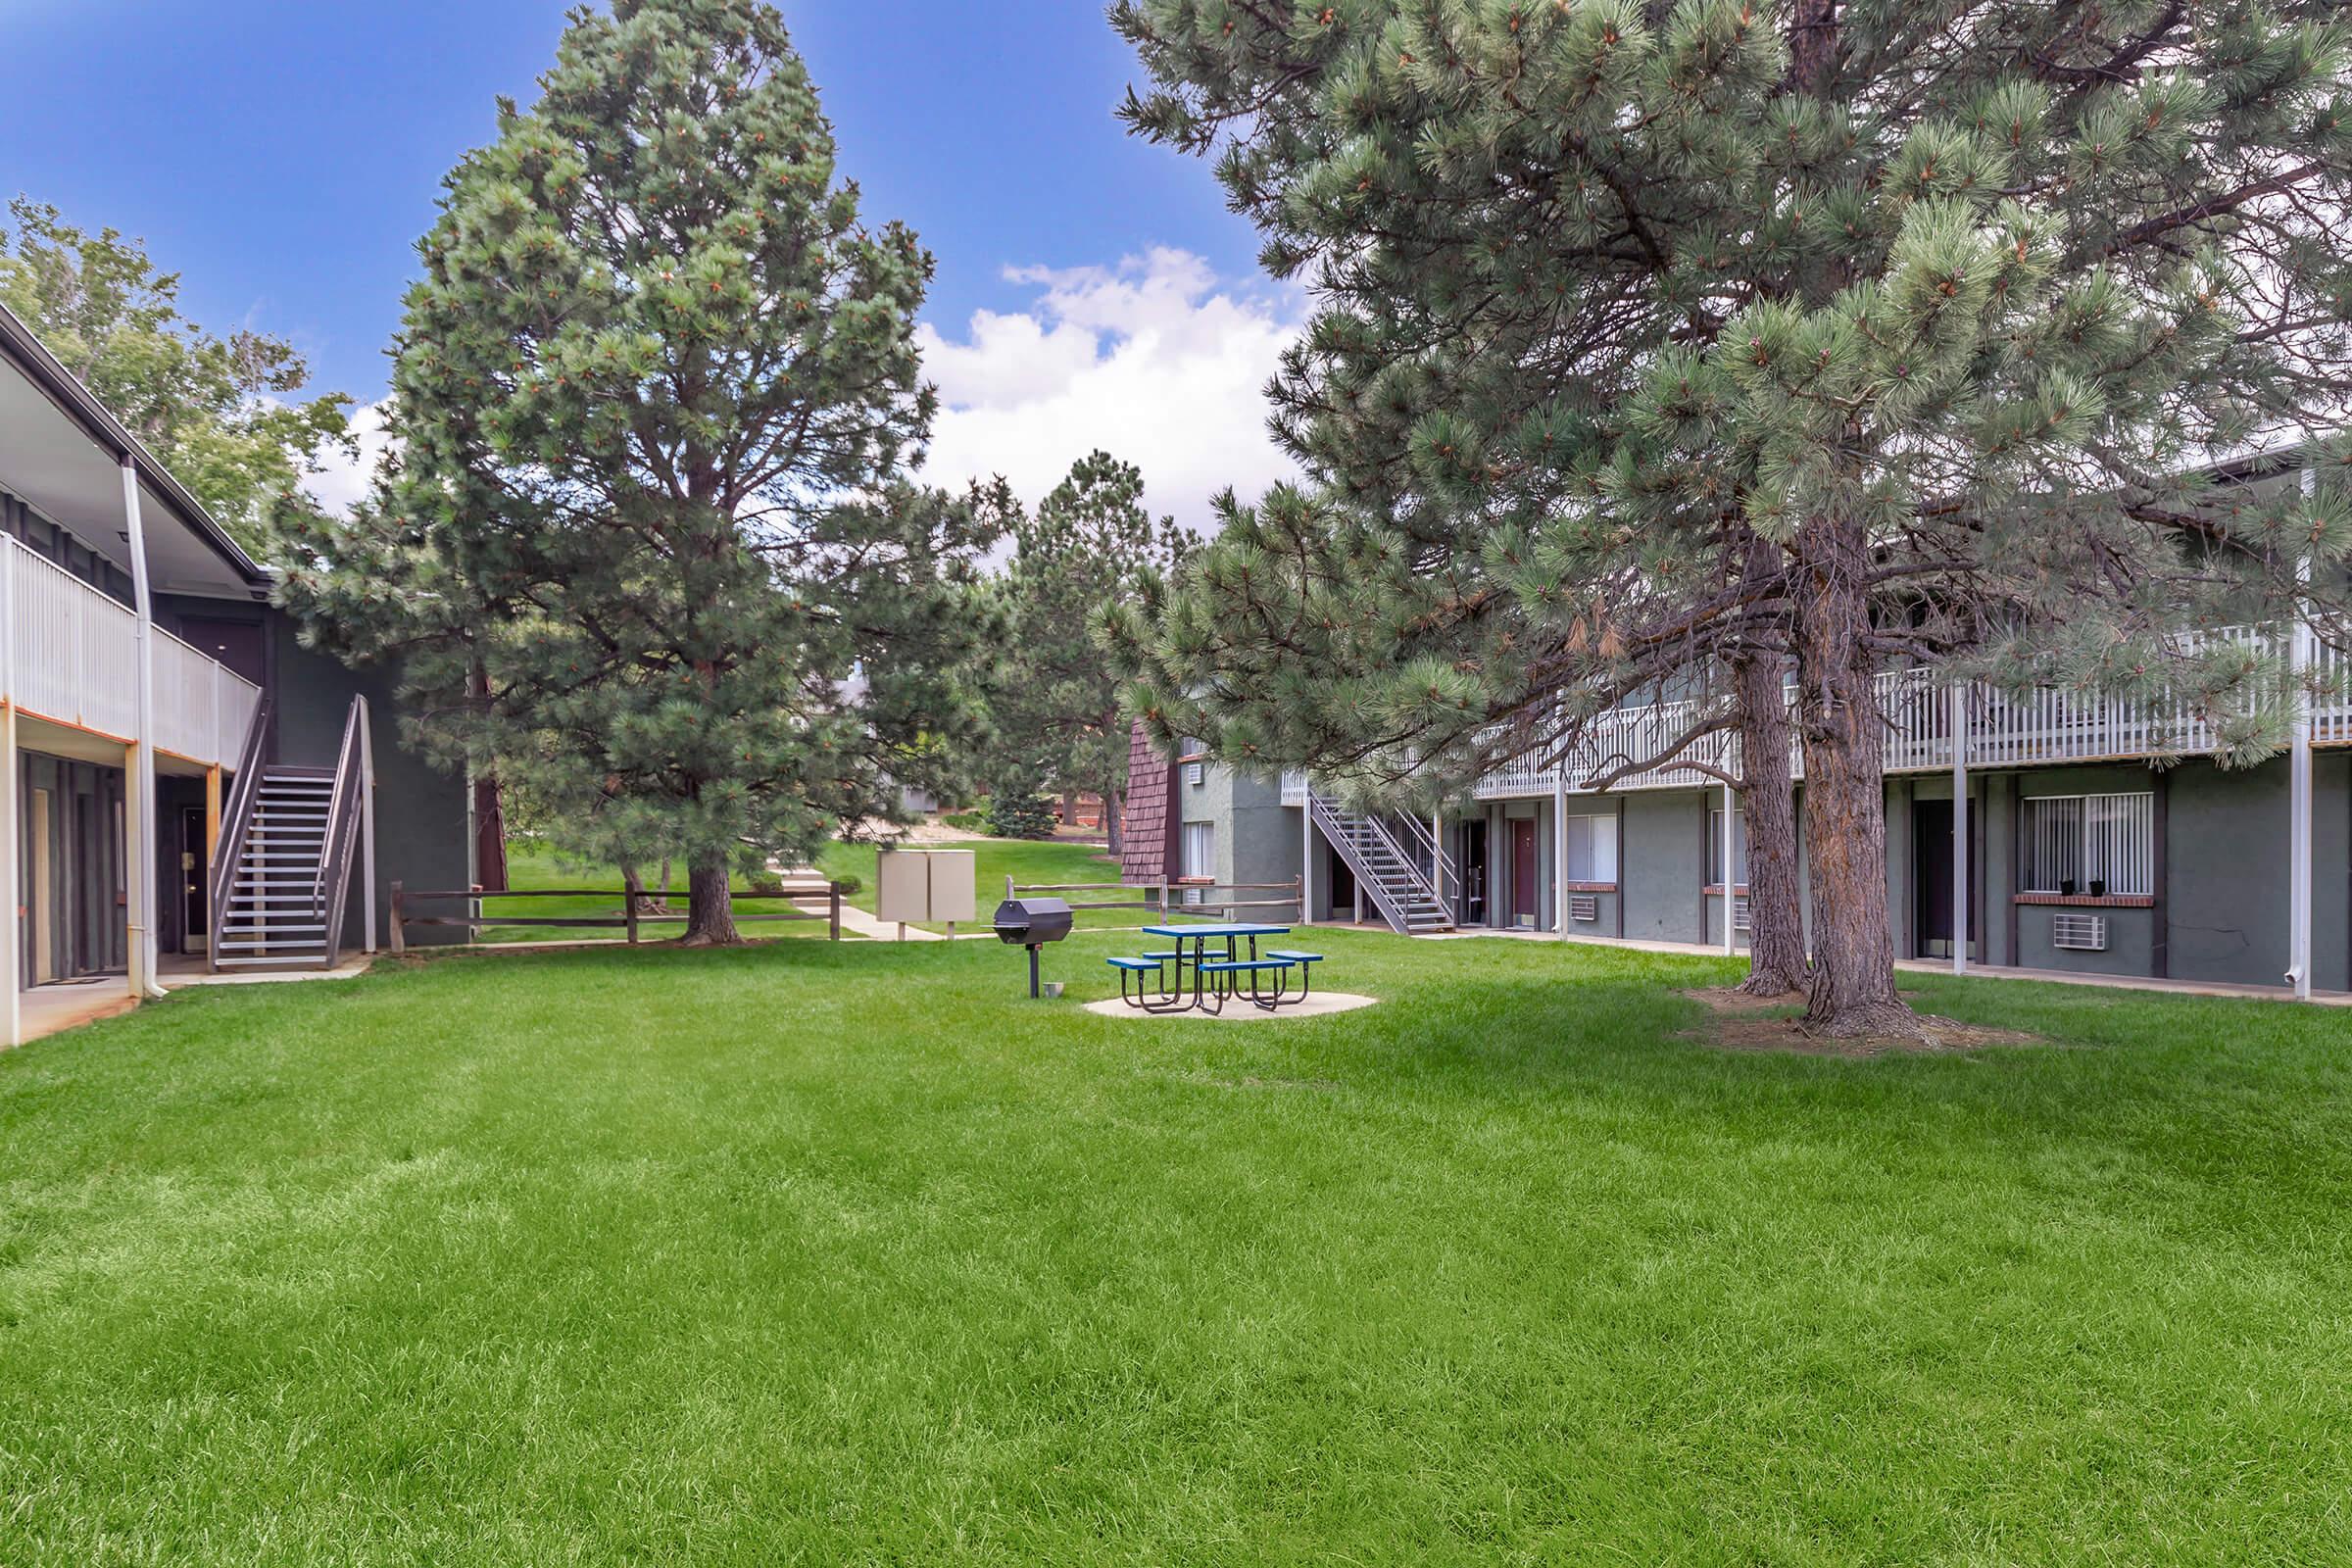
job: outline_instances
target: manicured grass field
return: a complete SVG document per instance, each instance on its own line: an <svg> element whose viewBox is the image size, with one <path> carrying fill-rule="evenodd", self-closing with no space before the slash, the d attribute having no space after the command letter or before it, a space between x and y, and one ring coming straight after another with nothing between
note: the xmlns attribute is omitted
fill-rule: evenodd
<svg viewBox="0 0 2352 1568"><path fill-rule="evenodd" d="M1331 985L1387 999L1343 1017L1239 1026L1107 1019L1022 999L1019 957L991 944L786 943L735 952L611 951L421 960L351 982L205 989L0 1056L0 1563L26 1564L1054 1563L2183 1564L2341 1562L2352 1537L2352 1015L1976 980L1923 986L1933 1009L2049 1035L2052 1046L1869 1060L1720 1052L1678 1036L1701 1016L1675 989L1728 976L1724 964L1583 948L1316 932ZM1101 957L1130 939L1096 933L1053 952L1047 972L1102 997Z"/></svg>

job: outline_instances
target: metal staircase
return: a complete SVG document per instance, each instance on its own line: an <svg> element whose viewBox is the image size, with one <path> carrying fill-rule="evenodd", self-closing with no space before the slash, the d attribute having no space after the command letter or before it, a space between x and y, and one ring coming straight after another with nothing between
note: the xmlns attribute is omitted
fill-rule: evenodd
<svg viewBox="0 0 2352 1568"><path fill-rule="evenodd" d="M355 698L334 768L265 765L258 759L268 710L259 711L224 817L211 886L210 960L213 970L233 967L306 965L331 969L337 960L354 855L363 849L363 825L372 785L365 698Z"/></svg>
<svg viewBox="0 0 2352 1568"><path fill-rule="evenodd" d="M1443 853L1423 829L1409 847L1380 817L1348 811L1329 799L1309 791L1306 804L1315 825L1338 851L1362 889L1394 931L1417 935L1453 930L1456 922L1440 892L1422 866L1426 860L1440 879L1447 870Z"/></svg>

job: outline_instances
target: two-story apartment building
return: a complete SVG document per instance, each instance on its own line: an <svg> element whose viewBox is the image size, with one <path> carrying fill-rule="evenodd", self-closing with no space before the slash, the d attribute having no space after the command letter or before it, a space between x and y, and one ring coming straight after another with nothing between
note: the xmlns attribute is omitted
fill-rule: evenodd
<svg viewBox="0 0 2352 1568"><path fill-rule="evenodd" d="M174 969L332 965L341 950L374 943L391 880L459 888L471 885L466 789L399 747L385 682L302 648L288 619L269 604L269 575L12 315L0 309L0 1041L15 1045L60 994L149 997Z"/></svg>
<svg viewBox="0 0 2352 1568"><path fill-rule="evenodd" d="M1898 956L1952 963L2352 992L2352 703L2339 696L2307 706L2289 753L2249 770L2216 766L2212 729L2180 705L2053 690L2020 696L1912 668L1882 674L1890 935ZM1416 934L1483 929L1738 949L1745 944L1744 844L1736 798L1690 765L1636 774L1601 792L1585 787L1612 761L1655 756L1701 715L1691 701L1618 709L1593 725L1557 767L1519 761L1492 770L1463 798L1430 818L1353 813L1298 775L1250 779L1205 760L1177 767L1165 781L1170 855L1226 882L1305 876L1306 919L1372 918ZM2317 644L2307 629L2247 627L2211 635L2271 645L2287 663L2340 673L2344 655ZM1721 734L1692 749L1688 759L1740 776L1736 737ZM2292 482L2293 471L2256 474L2264 482ZM1726 807L1732 825L1726 900Z"/></svg>

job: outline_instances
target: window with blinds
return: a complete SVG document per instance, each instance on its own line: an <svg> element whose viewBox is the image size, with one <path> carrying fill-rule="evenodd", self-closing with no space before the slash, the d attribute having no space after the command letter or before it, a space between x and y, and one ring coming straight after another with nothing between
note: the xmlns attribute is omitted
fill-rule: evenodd
<svg viewBox="0 0 2352 1568"><path fill-rule="evenodd" d="M2030 798L2022 802L2024 852L2023 892L2040 894L2144 897L2154 894L2154 800L2152 792Z"/></svg>
<svg viewBox="0 0 2352 1568"><path fill-rule="evenodd" d="M1567 854L1565 879L1572 883L1614 883L1617 879L1616 839L1616 819L1614 815L1571 814L1565 818Z"/></svg>
<svg viewBox="0 0 2352 1568"><path fill-rule="evenodd" d="M1718 808L1710 809L1706 863L1704 869L1703 884L1709 886L1720 885L1723 873L1723 810ZM1743 811L1737 814L1733 847L1733 877L1735 886L1746 882L1748 845Z"/></svg>

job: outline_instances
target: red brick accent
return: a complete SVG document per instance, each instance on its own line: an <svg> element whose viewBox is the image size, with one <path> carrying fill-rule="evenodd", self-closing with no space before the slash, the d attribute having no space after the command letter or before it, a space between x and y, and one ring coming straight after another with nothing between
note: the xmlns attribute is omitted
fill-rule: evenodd
<svg viewBox="0 0 2352 1568"><path fill-rule="evenodd" d="M1147 737L1144 727L1139 721L1131 727L1129 781L1124 806L1120 879L1130 885L1156 885L1174 880L1179 861L1177 848L1179 825L1175 805L1175 763L1159 756Z"/></svg>

